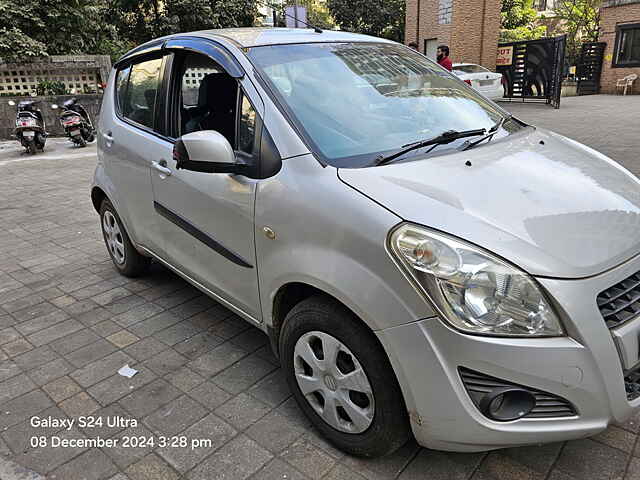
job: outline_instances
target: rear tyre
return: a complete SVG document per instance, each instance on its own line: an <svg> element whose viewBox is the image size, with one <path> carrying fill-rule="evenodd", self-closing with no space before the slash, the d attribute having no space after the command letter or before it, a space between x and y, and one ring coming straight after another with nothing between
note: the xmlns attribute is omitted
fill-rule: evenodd
<svg viewBox="0 0 640 480"><path fill-rule="evenodd" d="M410 428L406 409L401 391L385 351L371 331L360 323L353 313L335 300L322 296L315 296L302 301L292 309L286 317L280 338L280 357L287 381L298 404L319 431L341 450L356 456L376 457L392 453L404 444L410 436Z"/></svg>
<svg viewBox="0 0 640 480"><path fill-rule="evenodd" d="M95 139L95 135L92 133L90 133L87 139L87 143L90 143L94 141Z"/></svg>
<svg viewBox="0 0 640 480"><path fill-rule="evenodd" d="M150 265L151 259L142 255L134 248L118 215L110 201L105 199L102 203L100 210L100 215L103 237L108 251L114 265L121 274L127 277L137 277L142 275L148 271Z"/></svg>
<svg viewBox="0 0 640 480"><path fill-rule="evenodd" d="M78 146L82 148L82 147L86 147L87 143L81 133L79 136L78 134L78 141L77 139Z"/></svg>
<svg viewBox="0 0 640 480"><path fill-rule="evenodd" d="M36 146L35 141L32 141L28 143L27 148L27 152L32 155L35 155L36 153Z"/></svg>

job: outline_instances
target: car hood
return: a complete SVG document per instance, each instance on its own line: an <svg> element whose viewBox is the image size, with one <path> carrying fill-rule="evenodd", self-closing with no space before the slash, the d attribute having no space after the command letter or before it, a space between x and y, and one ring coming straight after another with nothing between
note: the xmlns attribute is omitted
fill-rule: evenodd
<svg viewBox="0 0 640 480"><path fill-rule="evenodd" d="M579 278L598 274L623 262L640 252L640 183L635 176L599 152L564 137L544 130L528 128L511 136L468 151L369 168L338 170L340 179L405 220L421 224L456 236L492 251L533 275L563 278Z"/></svg>

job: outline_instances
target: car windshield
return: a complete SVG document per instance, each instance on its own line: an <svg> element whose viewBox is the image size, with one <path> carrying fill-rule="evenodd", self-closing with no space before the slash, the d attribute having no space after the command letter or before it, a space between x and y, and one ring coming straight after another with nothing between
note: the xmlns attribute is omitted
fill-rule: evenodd
<svg viewBox="0 0 640 480"><path fill-rule="evenodd" d="M450 130L462 131L492 127L506 114L454 76L420 54L401 45L382 43L319 43L253 47L247 54L263 78L267 80L279 101L312 148L327 163L337 167L360 167L370 165L377 156L399 151L403 145L430 138ZM455 147L459 142L454 142L448 148Z"/></svg>

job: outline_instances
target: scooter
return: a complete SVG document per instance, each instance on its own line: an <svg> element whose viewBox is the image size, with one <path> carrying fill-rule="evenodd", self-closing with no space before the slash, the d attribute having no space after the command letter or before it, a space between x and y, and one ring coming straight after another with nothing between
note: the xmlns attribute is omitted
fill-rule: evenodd
<svg viewBox="0 0 640 480"><path fill-rule="evenodd" d="M59 117L60 123L66 134L72 142L80 147L84 147L95 139L95 129L92 123L89 115L85 108L78 102L75 97L64 102L62 112ZM52 103L51 108L55 110L60 107Z"/></svg>
<svg viewBox="0 0 640 480"><path fill-rule="evenodd" d="M36 107L42 101L36 100L22 100L17 105L15 128L15 135L27 152L34 155L38 149L43 150L46 142L47 134L45 128L45 121L40 109ZM12 106L16 105L15 101L11 100L7 103Z"/></svg>

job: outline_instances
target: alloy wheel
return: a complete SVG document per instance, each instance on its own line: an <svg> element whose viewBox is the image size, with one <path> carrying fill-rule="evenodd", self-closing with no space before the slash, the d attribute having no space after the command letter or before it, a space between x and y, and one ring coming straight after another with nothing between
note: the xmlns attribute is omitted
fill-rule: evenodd
<svg viewBox="0 0 640 480"><path fill-rule="evenodd" d="M303 335L297 340L294 350L294 359L295 377L300 390L310 405L323 420L332 427L342 432L357 434L366 431L373 421L375 410L374 398L371 385L363 368L353 353L338 339L324 332L312 331Z"/></svg>
<svg viewBox="0 0 640 480"><path fill-rule="evenodd" d="M120 265L125 264L125 250L123 238L119 225L115 217L109 210L104 212L102 224L103 229L107 246L115 262Z"/></svg>

